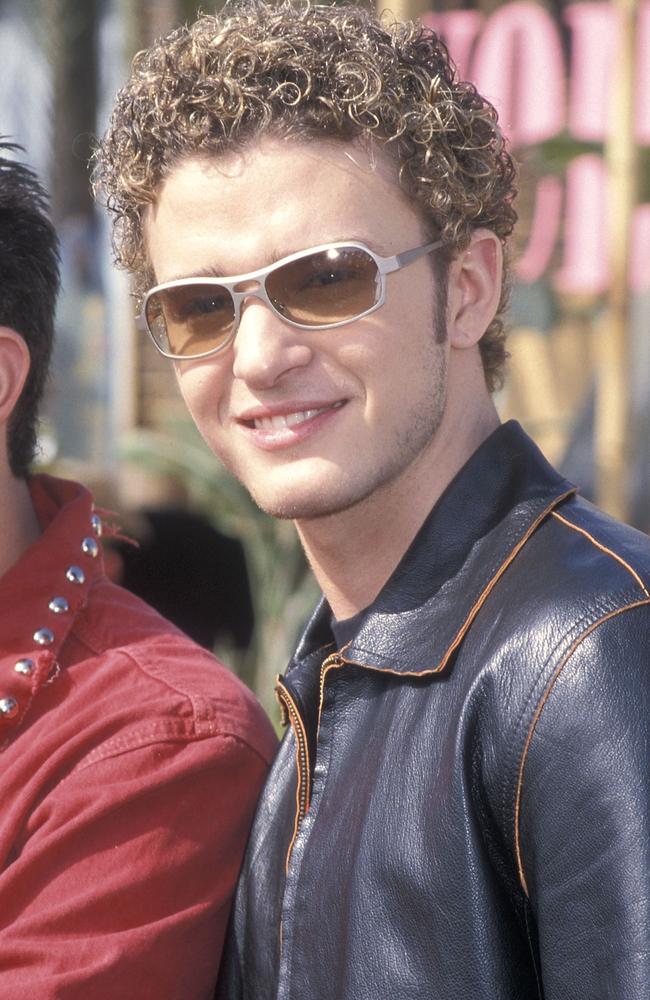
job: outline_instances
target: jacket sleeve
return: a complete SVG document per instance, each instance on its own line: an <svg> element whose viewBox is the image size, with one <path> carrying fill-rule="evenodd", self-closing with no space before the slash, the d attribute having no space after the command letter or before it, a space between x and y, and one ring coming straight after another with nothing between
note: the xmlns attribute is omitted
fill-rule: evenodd
<svg viewBox="0 0 650 1000"><path fill-rule="evenodd" d="M33 807L24 828L23 842L16 845L14 861L0 874L0 975L2 1000L24 1000L26 992L40 1000L113 1000L132 997L141 1000L196 1000L211 997L230 905L254 807L269 762L240 739L222 734L192 741L143 741L143 745L80 764Z"/></svg>
<svg viewBox="0 0 650 1000"><path fill-rule="evenodd" d="M610 614L581 637L566 660L558 665L532 719L520 775L520 810L517 832L521 881L528 893L538 944L543 997L553 1000L646 1000L650 986L650 764L650 608L646 605Z"/></svg>

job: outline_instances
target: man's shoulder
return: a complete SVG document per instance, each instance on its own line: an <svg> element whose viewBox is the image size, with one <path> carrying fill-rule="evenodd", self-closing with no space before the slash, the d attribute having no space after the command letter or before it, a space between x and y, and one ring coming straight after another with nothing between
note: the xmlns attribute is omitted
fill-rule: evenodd
<svg viewBox="0 0 650 1000"><path fill-rule="evenodd" d="M603 832L610 817L610 808L630 815L616 835L622 843L638 834L638 818L643 810L647 768L643 747L647 745L650 692L648 653L650 646L650 538L609 516L577 497L555 511L537 539L541 564L539 592L552 595L539 612L531 605L529 619L517 644L524 683L509 685L507 711L502 708L506 700L501 688L500 730L509 763L516 854L522 886L538 887L540 852L571 828L579 845L575 863L610 850Z"/></svg>
<svg viewBox="0 0 650 1000"><path fill-rule="evenodd" d="M520 568L513 581L518 588L524 578L527 582L521 593L537 600L538 613L551 616L559 628L578 629L602 618L650 600L650 538L643 533L613 518L579 496L573 496L552 511L525 548ZM539 625L535 611L532 607L529 622Z"/></svg>
<svg viewBox="0 0 650 1000"><path fill-rule="evenodd" d="M558 542L567 548L570 543L565 533L567 531L578 537L572 540L578 543L575 551L580 552L582 559L590 558L605 572L610 571L616 574L621 570L643 589L647 589L650 582L650 536L612 517L578 495L574 495L552 512L551 521L558 530Z"/></svg>
<svg viewBox="0 0 650 1000"><path fill-rule="evenodd" d="M602 765L603 758L615 761L625 733L643 742L647 737L647 707L650 696L650 673L647 668L650 640L650 539L642 533L617 521L579 497L571 497L550 512L518 554L486 602L464 661L480 663L482 699L478 699L478 731L483 741L482 777L518 862L522 886L525 882L521 837L541 795L540 788L566 790L566 781L578 788L589 770ZM612 765L612 781L618 781L620 766ZM638 751L630 752L627 759L637 761Z"/></svg>
<svg viewBox="0 0 650 1000"><path fill-rule="evenodd" d="M483 688L498 723L490 731L500 733L505 744L523 739L546 701L549 691L556 688L581 711L584 697L595 697L593 687L596 682L601 691L622 682L621 657L628 657L630 687L647 683L648 673L642 665L647 655L645 637L650 634L650 539L642 533L614 519L579 497L571 497L551 511L517 554L486 599L467 638L465 657L486 680ZM573 677L573 684L556 685L560 677Z"/></svg>
<svg viewBox="0 0 650 1000"><path fill-rule="evenodd" d="M600 692L623 683L622 658L627 660L632 688L647 684L649 675L644 665L647 657L647 638L650 634L650 538L645 534L615 519L577 495L554 510L540 532L529 553L539 564L538 603L530 606L524 633L531 653L542 650L546 667L541 673L548 690L567 669L580 664L573 687L576 692L586 685L591 693L595 675Z"/></svg>
<svg viewBox="0 0 650 1000"><path fill-rule="evenodd" d="M242 740L268 760L274 744L270 725L257 699L241 680L210 652L197 644L143 601L120 586L102 578L90 590L87 605L78 616L72 631L71 645L75 650L71 667L81 684L98 689L109 683L113 701L125 697L146 707L147 718L158 716L169 726L176 724L179 734L184 733L190 738L224 736ZM92 661L92 669L86 669L86 660Z"/></svg>

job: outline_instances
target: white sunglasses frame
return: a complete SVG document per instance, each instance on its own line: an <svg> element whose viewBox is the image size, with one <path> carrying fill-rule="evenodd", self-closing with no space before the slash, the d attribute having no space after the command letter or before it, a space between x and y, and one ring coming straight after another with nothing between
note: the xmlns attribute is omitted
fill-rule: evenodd
<svg viewBox="0 0 650 1000"><path fill-rule="evenodd" d="M177 279L154 286L145 294L137 321L139 329L146 329L157 351L165 357L175 361L202 359L223 352L235 339L240 322L242 301L253 296L264 302L282 321L295 328L310 331L341 327L369 315L381 307L385 303L386 287L385 276L405 267L442 246L444 241L439 240L403 252L394 256L383 257L373 251L363 243L355 241L345 241L320 245L294 253L256 271L229 277L192 277ZM290 319L279 311L268 296L265 283L267 276L279 268L316 253L344 248L357 249L366 253L376 264L380 280L378 297L372 306L358 315L331 323L315 324L302 324ZM232 330L226 340L215 348L196 354L173 354L162 347L150 326L146 316L147 305L152 296L163 291L190 285L217 285L227 290L232 297L234 313ZM236 286L257 281L258 287L238 291Z"/></svg>

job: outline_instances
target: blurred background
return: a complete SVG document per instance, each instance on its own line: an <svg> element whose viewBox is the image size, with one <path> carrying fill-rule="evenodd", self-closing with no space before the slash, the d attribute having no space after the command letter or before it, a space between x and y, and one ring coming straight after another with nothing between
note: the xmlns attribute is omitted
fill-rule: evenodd
<svg viewBox="0 0 650 1000"><path fill-rule="evenodd" d="M58 341L44 410L39 461L43 467L88 482L102 507L119 511L121 525L141 546L115 543L109 554L109 571L229 662L270 708L273 675L282 670L317 594L291 525L272 521L256 509L245 492L218 467L186 416L170 367L136 329L128 279L112 267L108 222L89 194L88 159L135 52L197 13L199 5L188 0L0 0L0 134L17 142L51 194L52 213L62 241L63 289L58 316ZM513 247L516 276L512 294L509 375L496 401L503 418L517 417L563 473L579 485L583 495L647 532L650 522L650 3L625 0L522 2L394 0L379 5L400 17L420 16L444 36L460 72L495 104L521 169L518 234Z"/></svg>

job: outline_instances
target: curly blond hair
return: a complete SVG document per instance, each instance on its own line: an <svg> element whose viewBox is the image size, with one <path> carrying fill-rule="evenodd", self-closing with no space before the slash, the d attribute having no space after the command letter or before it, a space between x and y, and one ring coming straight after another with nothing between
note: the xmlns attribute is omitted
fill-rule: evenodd
<svg viewBox="0 0 650 1000"><path fill-rule="evenodd" d="M418 206L428 227L456 253L466 247L476 226L488 227L505 243L514 225L515 169L498 126L496 112L470 83L458 81L446 48L434 33L415 22L387 24L362 7L297 5L287 0L273 5L262 0L231 0L217 15L201 15L193 25L181 27L134 57L132 77L120 92L106 133L95 154L93 186L114 216L113 243L117 264L134 272L140 293L150 277L143 235L143 217L164 179L183 158L230 152L264 133L287 138L378 139L397 161L401 182ZM507 302L509 281L505 278L498 313L479 343L486 381L491 392L501 383L506 353L502 315Z"/></svg>

